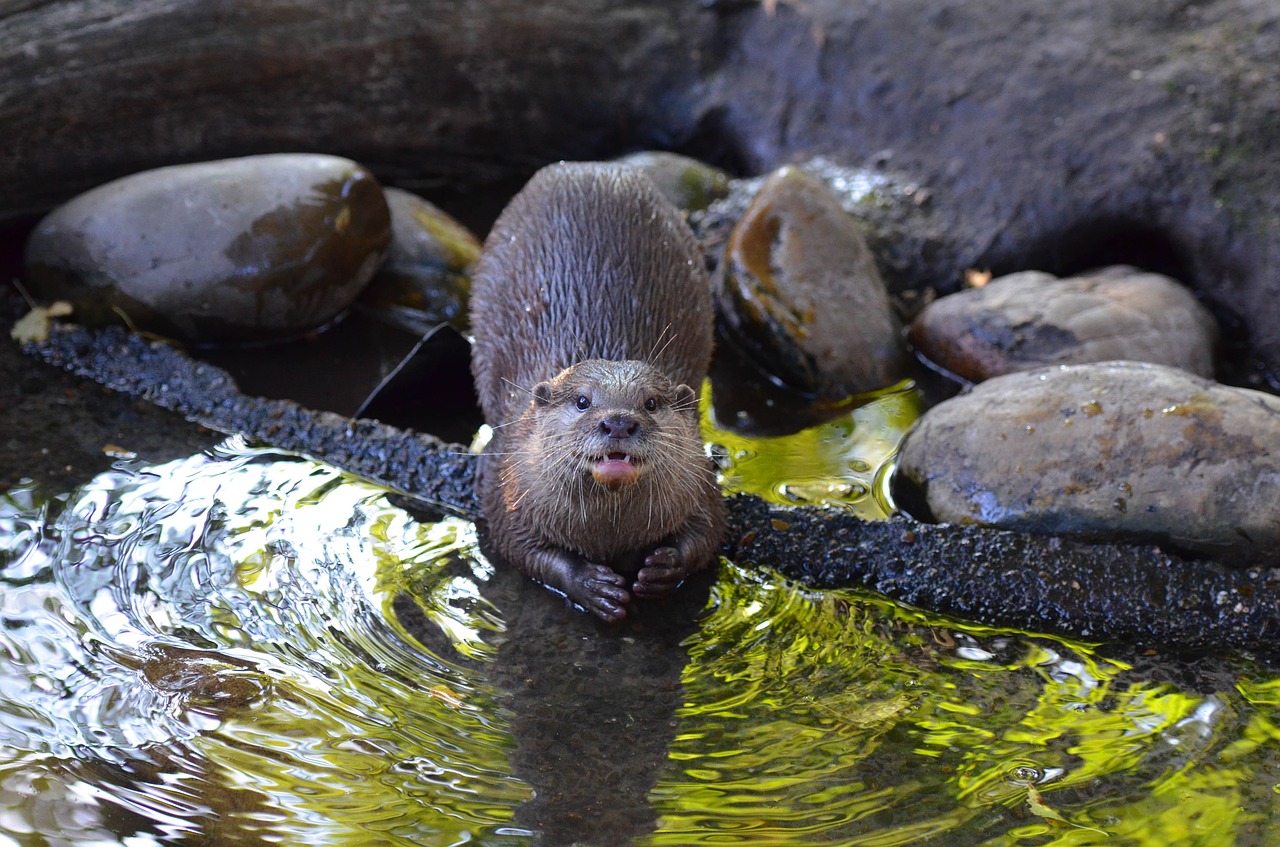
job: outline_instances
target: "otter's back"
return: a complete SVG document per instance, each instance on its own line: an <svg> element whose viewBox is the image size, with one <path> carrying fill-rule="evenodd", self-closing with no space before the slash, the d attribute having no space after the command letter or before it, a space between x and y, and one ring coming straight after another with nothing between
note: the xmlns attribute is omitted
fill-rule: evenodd
<svg viewBox="0 0 1280 847"><path fill-rule="evenodd" d="M475 338L471 364L485 419L494 425L515 419L528 401L528 389L576 362L594 358L647 360L676 382L698 387L709 366L713 341L713 310L710 290L698 244L685 222L644 173L626 166L590 163L565 163L542 168L507 206L490 232L473 275L471 322Z"/></svg>

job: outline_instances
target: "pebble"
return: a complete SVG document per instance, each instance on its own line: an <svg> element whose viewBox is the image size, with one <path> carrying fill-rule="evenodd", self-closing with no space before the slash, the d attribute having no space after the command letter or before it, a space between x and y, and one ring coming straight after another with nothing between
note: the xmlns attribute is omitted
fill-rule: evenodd
<svg viewBox="0 0 1280 847"><path fill-rule="evenodd" d="M731 184L730 177L724 172L693 158L663 151L642 151L622 157L619 162L644 170L673 205L686 213L705 209L712 203L728 195Z"/></svg>
<svg viewBox="0 0 1280 847"><path fill-rule="evenodd" d="M480 254L481 243L465 226L425 199L401 189L387 188L384 192L390 210L392 237L385 263L361 296L361 302L378 309L405 310L414 314L422 324L431 325L448 322L462 332L468 328L468 302L470 291L470 269Z"/></svg>

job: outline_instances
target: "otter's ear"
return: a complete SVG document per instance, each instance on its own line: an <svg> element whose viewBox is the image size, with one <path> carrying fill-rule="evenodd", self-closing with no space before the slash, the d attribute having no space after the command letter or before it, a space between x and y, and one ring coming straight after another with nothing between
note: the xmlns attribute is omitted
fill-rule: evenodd
<svg viewBox="0 0 1280 847"><path fill-rule="evenodd" d="M673 405L678 409L684 410L693 408L696 404L697 395L691 387L685 384L679 384L674 391L674 401Z"/></svg>
<svg viewBox="0 0 1280 847"><path fill-rule="evenodd" d="M532 388L532 393L535 403L540 406L545 406L550 404L552 399L552 388L550 383L545 381L539 383Z"/></svg>

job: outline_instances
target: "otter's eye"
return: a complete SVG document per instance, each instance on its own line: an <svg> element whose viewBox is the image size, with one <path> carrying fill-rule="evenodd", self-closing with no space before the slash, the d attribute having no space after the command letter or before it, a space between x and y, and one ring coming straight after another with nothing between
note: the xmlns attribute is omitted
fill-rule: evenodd
<svg viewBox="0 0 1280 847"><path fill-rule="evenodd" d="M576 400L576 406L579 411L587 411L591 406L591 401L589 397L585 395L579 395Z"/></svg>
<svg viewBox="0 0 1280 847"><path fill-rule="evenodd" d="M655 412L659 404L656 398L650 397L645 402L644 407L647 412Z"/></svg>

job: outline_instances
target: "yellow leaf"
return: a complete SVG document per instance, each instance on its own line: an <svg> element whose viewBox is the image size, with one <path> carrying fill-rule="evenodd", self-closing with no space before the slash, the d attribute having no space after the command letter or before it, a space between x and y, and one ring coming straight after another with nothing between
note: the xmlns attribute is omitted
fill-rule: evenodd
<svg viewBox="0 0 1280 847"><path fill-rule="evenodd" d="M1055 821L1071 827L1092 831L1104 835L1109 835L1105 831L1091 827L1074 824L1059 813L1044 804L1042 796L1038 790L1032 785L1028 785L1028 807L1032 814L1042 818Z"/></svg>
<svg viewBox="0 0 1280 847"><path fill-rule="evenodd" d="M54 318L70 316L73 311L71 304L64 301L57 301L46 307L35 306L11 327L11 339L20 344L47 342Z"/></svg>
<svg viewBox="0 0 1280 847"><path fill-rule="evenodd" d="M964 274L964 280L966 287L973 288L980 288L986 285L992 279L993 275L989 270L967 269Z"/></svg>

